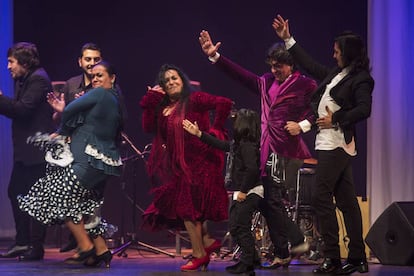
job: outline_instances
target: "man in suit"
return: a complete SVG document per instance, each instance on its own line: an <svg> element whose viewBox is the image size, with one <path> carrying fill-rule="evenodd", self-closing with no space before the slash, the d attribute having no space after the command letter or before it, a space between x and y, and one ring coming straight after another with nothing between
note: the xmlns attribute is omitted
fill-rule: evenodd
<svg viewBox="0 0 414 276"><path fill-rule="evenodd" d="M347 31L334 39L334 58L337 62L337 66L332 69L324 66L314 61L295 40L290 34L288 21L279 15L273 20L273 27L280 38L284 40L287 48L297 63L318 80L321 81L312 99L312 106L317 119L314 125L318 127L315 144L318 156L315 185L312 195L312 202L319 224L320 232L324 245L323 250L324 260L322 264L312 272L319 274L335 274L346 275L354 272L367 273L368 269L362 232L362 218L354 187L352 168L352 157L356 155L355 124L370 117L371 110L374 81L370 74L369 61L363 41L358 35ZM346 263L342 265L340 260L339 233L337 218L335 210L337 206L342 211L349 240L349 252Z"/></svg>
<svg viewBox="0 0 414 276"><path fill-rule="evenodd" d="M13 258L19 256L21 260L43 260L44 252L43 246L47 227L33 219L25 212L21 211L18 205L17 196L27 194L30 188L40 177L44 176L46 166L44 153L32 145L26 143L26 139L38 132L45 133L50 133L54 130L52 118L53 111L47 102L46 96L52 89L51 83L47 73L40 65L39 54L36 45L26 42L20 42L13 45L8 51L8 68L14 81L14 97L10 98L0 93L0 114L12 119L13 161L13 167L8 189L8 195L11 202L15 224L16 236L14 245L10 247L8 251L0 255L4 258Z"/></svg>
<svg viewBox="0 0 414 276"><path fill-rule="evenodd" d="M212 63L226 74L245 85L251 91L261 97L261 131L261 173L264 186L264 205L261 210L266 219L271 240L274 246L274 258L261 265L265 269L275 269L279 267L287 267L291 262L291 254L300 254L306 252L309 248L309 244L304 240L304 236L297 225L287 216L283 201L285 187L295 187L296 175L304 160L311 157L310 153L300 134L302 131L301 124L312 117L309 103L313 92L316 87L316 82L297 71L292 58L282 43L275 44L269 49L266 61L270 67L270 72L259 76L245 69L217 52L221 42L213 44L208 31L201 31L199 39L202 49ZM292 245L289 253L288 241Z"/></svg>
<svg viewBox="0 0 414 276"><path fill-rule="evenodd" d="M82 73L71 78L66 81L62 89L61 99L61 103L59 107L59 110L55 110L54 117L56 121L60 121L60 114L63 108L68 104L75 99L79 97L92 88L91 75L91 69L94 65L102 60L101 49L94 43L89 42L84 44L81 49L79 58L78 59L78 65L82 72Z"/></svg>

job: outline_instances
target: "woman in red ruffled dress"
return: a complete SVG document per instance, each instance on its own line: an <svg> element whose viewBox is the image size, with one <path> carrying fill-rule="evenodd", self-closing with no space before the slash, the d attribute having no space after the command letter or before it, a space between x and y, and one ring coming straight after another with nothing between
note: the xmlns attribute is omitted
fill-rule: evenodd
<svg viewBox="0 0 414 276"><path fill-rule="evenodd" d="M147 92L140 101L140 105L143 109L143 128L145 132L155 133L147 166L148 173L154 186L151 192L154 196L153 201L144 214L144 228L152 230L185 228L189 235L192 247L192 258L186 264L181 267L181 271L195 271L199 269L205 270L209 262L209 254L220 247L220 242L209 237L208 233L203 228L203 224L206 220L215 221L221 221L228 218L228 197L224 185L223 169L224 165L224 153L203 143L196 137L184 131L182 125L184 118L197 123L201 131L205 131L223 140L227 138L225 127L225 122L231 111L232 103L230 99L194 90L190 83L189 79L182 70L173 65L166 64L161 67L158 77L158 84L153 87L149 87ZM214 112L214 119L210 122L210 112Z"/></svg>

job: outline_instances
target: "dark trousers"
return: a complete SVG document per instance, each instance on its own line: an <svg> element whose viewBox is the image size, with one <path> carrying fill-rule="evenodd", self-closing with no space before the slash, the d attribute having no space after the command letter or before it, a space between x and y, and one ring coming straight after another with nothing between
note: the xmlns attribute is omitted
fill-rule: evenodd
<svg viewBox="0 0 414 276"><path fill-rule="evenodd" d="M288 243L289 241L292 246L298 245L304 242L304 236L298 225L289 218L283 202L286 181L291 185L295 182L297 172L302 165L302 161L293 159L285 159L285 168L286 180L283 184L275 182L271 177L267 176L263 178L264 188L264 200L260 209L266 220L269 230L269 235L274 247L274 255L280 258L286 258L289 256Z"/></svg>
<svg viewBox="0 0 414 276"><path fill-rule="evenodd" d="M45 240L46 230L46 226L34 219L25 212L20 209L18 204L17 197L19 195L26 195L32 186L37 180L45 175L45 163L27 166L19 162L14 163L8 189L8 195L11 203L15 224L16 234L15 241L17 245L24 245L43 246Z"/></svg>
<svg viewBox="0 0 414 276"><path fill-rule="evenodd" d="M351 162L351 156L346 153L341 147L336 149L328 151L317 151L318 155L318 163L316 169L316 179L315 188L312 194L312 204L318 220L320 233L324 242L323 253L325 257L336 258L340 258L339 237L339 231L336 213L336 206L342 211L347 234L350 240L349 245L349 253L348 258L355 259L365 259L365 246L363 241L362 228L362 218L354 187ZM335 197L335 204L333 200Z"/></svg>
<svg viewBox="0 0 414 276"><path fill-rule="evenodd" d="M254 212L258 209L260 200L262 198L255 194L249 194L244 202L240 202L233 200L230 208L229 223L230 234L237 244L239 245L242 252L240 259L240 261L249 266L253 265L256 253L255 245L255 241L253 237L251 229L252 225L252 217Z"/></svg>

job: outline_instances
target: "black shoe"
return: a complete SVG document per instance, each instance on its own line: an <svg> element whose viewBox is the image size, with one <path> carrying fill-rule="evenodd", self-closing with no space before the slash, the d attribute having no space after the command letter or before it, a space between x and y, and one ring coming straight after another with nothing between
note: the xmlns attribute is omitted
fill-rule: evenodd
<svg viewBox="0 0 414 276"><path fill-rule="evenodd" d="M340 259L325 258L321 265L317 268L313 270L313 273L318 274L335 274L341 267L341 263Z"/></svg>
<svg viewBox="0 0 414 276"><path fill-rule="evenodd" d="M44 255L44 251L43 246L31 246L24 254L19 256L19 261L36 261L43 260Z"/></svg>
<svg viewBox="0 0 414 276"><path fill-rule="evenodd" d="M108 250L103 253L104 254L99 255L95 255L91 257L85 262L84 263L85 266L94 267L98 267L102 264L100 263L104 263L106 268L110 268L110 264L112 259L112 255L111 251Z"/></svg>
<svg viewBox="0 0 414 276"><path fill-rule="evenodd" d="M75 257L71 257L64 260L64 263L69 264L80 264L84 263L91 257L95 255L96 251L95 252L95 247L91 247L93 248L87 251L78 251L77 254L79 256Z"/></svg>
<svg viewBox="0 0 414 276"><path fill-rule="evenodd" d="M286 268L290 265L291 259L291 257L284 258L280 258L276 256L274 259L263 263L261 266L261 268L266 269L276 269L280 267Z"/></svg>
<svg viewBox="0 0 414 276"><path fill-rule="evenodd" d="M338 275L348 275L353 273L357 271L360 273L368 273L369 269L368 268L368 264L366 260L367 259L348 259L345 263L336 273Z"/></svg>
<svg viewBox="0 0 414 276"><path fill-rule="evenodd" d="M72 235L70 236L69 237L68 243L60 248L59 252L61 253L68 252L77 248L77 243L74 237Z"/></svg>
<svg viewBox="0 0 414 276"><path fill-rule="evenodd" d="M23 254L30 249L28 245L12 245L8 250L8 251L0 255L0 258L14 258L19 256Z"/></svg>
<svg viewBox="0 0 414 276"><path fill-rule="evenodd" d="M230 266L226 267L225 269L228 273L235 274L242 274L255 275L254 268L254 266L252 265L247 265L242 262L238 262L237 264Z"/></svg>

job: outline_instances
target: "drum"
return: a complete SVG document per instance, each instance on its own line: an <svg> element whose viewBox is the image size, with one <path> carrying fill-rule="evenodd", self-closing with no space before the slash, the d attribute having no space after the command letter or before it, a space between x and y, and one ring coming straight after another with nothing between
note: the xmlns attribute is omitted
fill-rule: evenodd
<svg viewBox="0 0 414 276"><path fill-rule="evenodd" d="M299 188L298 195L299 207L302 206L309 206L311 205L312 189L314 185L315 181L315 169L311 168L301 168L300 171L299 180L298 178L299 183L298 188Z"/></svg>

